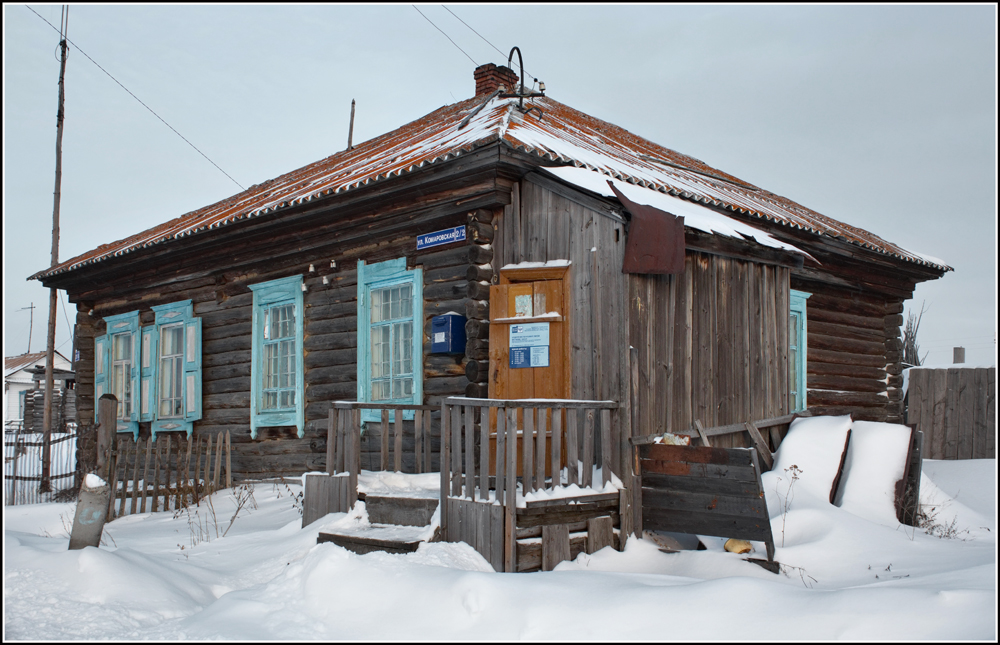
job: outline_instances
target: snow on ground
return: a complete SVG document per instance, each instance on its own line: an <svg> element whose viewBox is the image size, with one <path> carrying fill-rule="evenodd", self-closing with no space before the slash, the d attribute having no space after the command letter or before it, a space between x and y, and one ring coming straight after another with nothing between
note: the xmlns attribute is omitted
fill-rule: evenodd
<svg viewBox="0 0 1000 645"><path fill-rule="evenodd" d="M968 461L925 461L921 498L937 521L935 532L872 521L830 504L821 487L788 491L789 475L777 469L763 476L779 562L786 566L778 576L722 550L722 539L704 538L708 550L663 554L649 540L631 540L623 553L608 549L559 565L554 573L498 574L467 544L432 543L407 556L376 553L359 556L329 543L316 545L318 526L366 521L363 511L332 515L304 530L293 497L301 487L258 483L252 501L231 521L236 505L234 490L220 492L191 512L138 514L114 521L105 528L105 546L67 551L73 503L4 507L4 639L311 640L391 639L396 640L813 640L996 639L996 460ZM392 487L385 477L372 476L366 483L370 490Z"/></svg>

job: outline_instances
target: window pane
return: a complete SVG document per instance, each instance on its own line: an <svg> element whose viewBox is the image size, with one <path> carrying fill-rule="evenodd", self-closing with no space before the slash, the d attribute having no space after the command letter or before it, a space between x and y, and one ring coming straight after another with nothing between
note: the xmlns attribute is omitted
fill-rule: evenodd
<svg viewBox="0 0 1000 645"><path fill-rule="evenodd" d="M797 313L790 313L789 332L789 343L791 347L798 347L799 343L798 339L799 327L799 317Z"/></svg>

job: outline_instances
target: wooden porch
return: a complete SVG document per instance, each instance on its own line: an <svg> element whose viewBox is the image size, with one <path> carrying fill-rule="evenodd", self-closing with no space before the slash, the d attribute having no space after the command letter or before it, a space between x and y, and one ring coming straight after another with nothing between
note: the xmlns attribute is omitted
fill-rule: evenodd
<svg viewBox="0 0 1000 645"><path fill-rule="evenodd" d="M403 516L414 501L406 496L372 497L359 489L358 476L361 472L362 409L380 409L378 462L383 471L403 472L404 463L413 474L429 473L433 460L441 464L438 497L438 528L433 539L467 542L500 572L546 570L585 551L591 553L609 545L620 548L631 531L628 494L623 483L629 479L612 470L612 428L621 409L615 401L476 399L450 396L439 406L388 405L340 401L332 403L328 423L327 474L306 476L303 526L332 512L349 512L356 500L377 501L377 519L368 508L372 528L385 527L385 534L400 535L397 526L415 523ZM333 541L362 553L381 546L386 550L404 552L417 548L414 542L382 540L375 529L364 535L320 534L319 541ZM440 437L436 460L432 459L434 433Z"/></svg>

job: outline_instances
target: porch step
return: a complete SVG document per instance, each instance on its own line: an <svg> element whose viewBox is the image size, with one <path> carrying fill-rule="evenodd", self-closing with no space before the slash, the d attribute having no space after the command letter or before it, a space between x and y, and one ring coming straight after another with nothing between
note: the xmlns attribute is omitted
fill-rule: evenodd
<svg viewBox="0 0 1000 645"><path fill-rule="evenodd" d="M352 529L341 529L335 532L320 532L316 543L331 542L359 554L364 554L379 551L391 553L408 553L416 551L422 542L438 540L437 530L428 538L428 526L418 527L382 524L373 524L369 526Z"/></svg>
<svg viewBox="0 0 1000 645"><path fill-rule="evenodd" d="M366 495L364 499L368 514L369 520L372 524L414 526L423 527L429 525L439 503L438 499L428 498L394 497L384 496Z"/></svg>

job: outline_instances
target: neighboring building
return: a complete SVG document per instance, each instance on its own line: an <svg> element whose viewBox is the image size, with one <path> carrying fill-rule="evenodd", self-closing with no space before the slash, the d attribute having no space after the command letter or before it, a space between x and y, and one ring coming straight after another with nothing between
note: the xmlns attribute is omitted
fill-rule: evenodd
<svg viewBox="0 0 1000 645"><path fill-rule="evenodd" d="M543 96L517 97L497 90L516 86L513 71L488 65L476 69L476 97L440 109L396 130L139 234L103 246L31 276L66 292L78 309L76 332L79 421L93 430L95 399L108 391L120 398L120 433L233 433L233 469L239 477L259 477L324 469L328 409L335 399L436 404L448 395L614 399L626 404L614 429L615 445L625 448L629 435L687 429L697 418L707 427L775 416L806 407L821 413L852 413L863 419L901 421L901 314L917 283L941 277L951 267L914 253ZM437 353L431 318L451 312L465 313L466 343L454 353ZM519 315L544 322L543 352L509 352L507 324ZM631 390L630 346L637 348L637 392ZM616 471L628 472L628 453L615 450ZM491 288L504 288L509 300L491 302ZM547 375L532 380L522 364ZM94 448L82 438L81 454Z"/></svg>
<svg viewBox="0 0 1000 645"><path fill-rule="evenodd" d="M36 378L38 369L44 374L46 363L46 352L36 352L5 358L4 386L5 391L4 404L4 412L5 426L24 419L26 407L32 408L32 393L37 390L39 397L44 392L44 376L40 381ZM71 373L72 365L69 360L56 351L54 357L54 369L64 373ZM65 385L65 379L56 379L56 391L61 393Z"/></svg>

